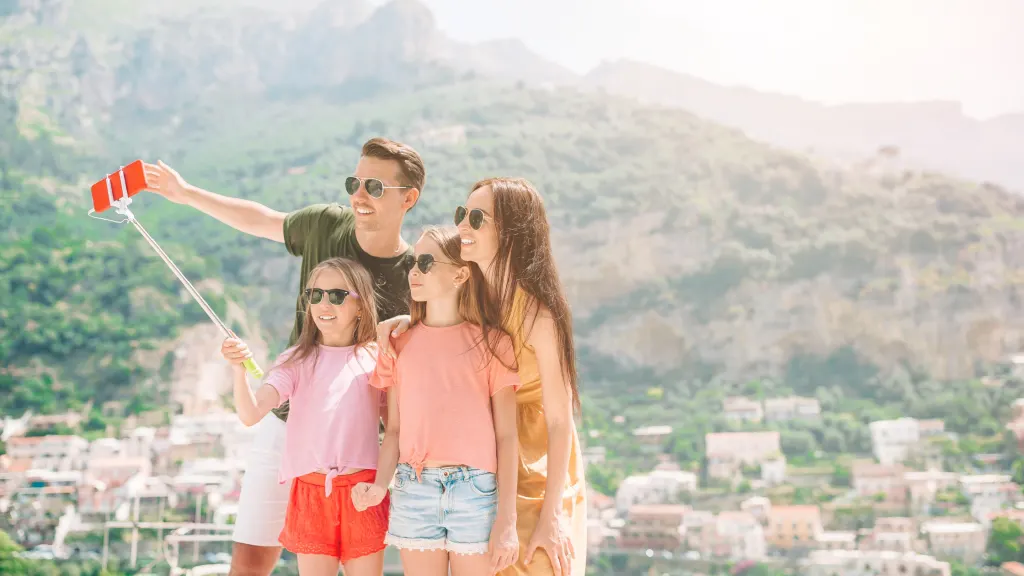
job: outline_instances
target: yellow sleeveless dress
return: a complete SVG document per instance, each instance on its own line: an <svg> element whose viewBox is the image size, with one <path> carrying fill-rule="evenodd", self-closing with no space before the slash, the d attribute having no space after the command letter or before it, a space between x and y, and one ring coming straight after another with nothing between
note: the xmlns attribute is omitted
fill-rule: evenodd
<svg viewBox="0 0 1024 576"><path fill-rule="evenodd" d="M555 574L544 549L538 549L530 566L525 565L525 549L537 523L544 499L547 473L548 436L542 401L541 382L535 352L525 341L525 335L521 332L529 298L520 288L514 295L512 326L506 326L518 357L518 372L521 384L517 394L519 458L517 506L517 529L520 546L520 558L516 564L501 572L501 576L537 576ZM576 556L572 563L572 576L585 576L587 545L587 509L583 459L577 429L572 425L572 440L567 481L562 500L563 512L571 528L571 538Z"/></svg>

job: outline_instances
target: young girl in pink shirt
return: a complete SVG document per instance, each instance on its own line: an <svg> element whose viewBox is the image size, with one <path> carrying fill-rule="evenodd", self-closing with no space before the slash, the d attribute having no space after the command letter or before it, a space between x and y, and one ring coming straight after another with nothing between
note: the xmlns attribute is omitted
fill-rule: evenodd
<svg viewBox="0 0 1024 576"><path fill-rule="evenodd" d="M372 279L364 267L351 260L336 258L323 262L311 271L305 295L305 318L297 344L280 355L261 386L254 393L247 383L243 360L252 356L246 345L234 337L224 341L221 354L234 365L234 402L241 421L249 427L257 423L272 409L290 400L290 415L286 425L285 446L279 480L283 483L293 479L284 528L278 539L285 548L297 555L301 576L336 575L341 563L347 576L380 576L383 568L384 539L388 522L388 501L356 510L351 500L352 487L361 482L374 482L377 476L379 425L384 396L369 384L376 362L375 340L376 312Z"/></svg>
<svg viewBox="0 0 1024 576"><path fill-rule="evenodd" d="M474 277L468 264L460 258L461 241L455 228L429 228L415 245L415 261L408 275L411 293L411 328L393 343L398 358L380 357L371 385L387 390L388 418L375 482L358 484L351 494L357 510L376 505L384 501L394 473L387 543L400 549L405 573L412 576L491 575L515 562L518 552L516 525L517 439L515 391L518 385L511 340L499 329L484 329L486 324L475 296L481 277Z"/></svg>

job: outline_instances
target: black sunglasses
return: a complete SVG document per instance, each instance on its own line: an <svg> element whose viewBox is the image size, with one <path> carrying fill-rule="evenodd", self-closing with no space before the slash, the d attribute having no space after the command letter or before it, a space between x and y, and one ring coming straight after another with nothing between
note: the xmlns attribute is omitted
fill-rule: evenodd
<svg viewBox="0 0 1024 576"><path fill-rule="evenodd" d="M385 189L404 189L413 188L410 186L385 186L381 180L374 178L359 178L354 176L346 177L345 186L347 192L350 196L355 194L359 189L361 184L365 183L366 192L373 198L382 198Z"/></svg>
<svg viewBox="0 0 1024 576"><path fill-rule="evenodd" d="M470 227L471 226L474 230L479 230L483 223L488 217L483 210L479 209L468 210L465 206L458 206L455 211L454 218L455 225L458 225L466 218L468 213Z"/></svg>
<svg viewBox="0 0 1024 576"><path fill-rule="evenodd" d="M331 289L325 290L318 288L307 289L304 292L306 299L312 304L318 304L322 301L324 294L328 295L330 304L339 305L343 304L348 295L358 298L357 293L342 289Z"/></svg>
<svg viewBox="0 0 1024 576"><path fill-rule="evenodd" d="M417 256L409 258L407 262L408 273L415 267L419 269L421 273L425 274L429 273L432 268L435 264L441 264L456 265L455 263L435 260L434 256L430 254L422 254Z"/></svg>

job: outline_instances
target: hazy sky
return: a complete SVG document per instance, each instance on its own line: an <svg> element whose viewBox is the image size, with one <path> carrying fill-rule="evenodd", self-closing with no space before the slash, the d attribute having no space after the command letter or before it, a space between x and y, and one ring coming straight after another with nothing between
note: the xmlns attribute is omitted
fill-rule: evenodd
<svg viewBox="0 0 1024 576"><path fill-rule="evenodd" d="M983 118L1009 112L1024 112L1024 0L421 0L432 8L441 29L454 38L467 41L517 37L546 58L582 73L604 60L627 58L654 64L720 83L745 85L829 103L890 100L961 100L967 114Z"/></svg>

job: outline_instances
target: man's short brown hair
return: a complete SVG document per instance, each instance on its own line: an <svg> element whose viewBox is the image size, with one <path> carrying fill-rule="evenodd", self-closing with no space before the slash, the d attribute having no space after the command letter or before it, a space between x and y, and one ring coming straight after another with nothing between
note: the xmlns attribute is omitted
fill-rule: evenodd
<svg viewBox="0 0 1024 576"><path fill-rule="evenodd" d="M420 155L411 146L382 137L375 137L364 144L361 152L362 156L386 160L392 160L398 163L400 175L402 179L401 185L414 187L422 192L426 177L424 164Z"/></svg>

